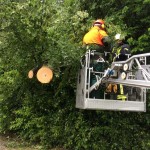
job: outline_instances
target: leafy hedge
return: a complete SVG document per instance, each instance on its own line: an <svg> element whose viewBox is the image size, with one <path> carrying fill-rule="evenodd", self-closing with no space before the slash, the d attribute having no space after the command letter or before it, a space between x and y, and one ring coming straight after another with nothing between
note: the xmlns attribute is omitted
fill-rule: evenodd
<svg viewBox="0 0 150 150"><path fill-rule="evenodd" d="M0 88L1 92L0 97L0 133L14 132L27 140L34 142L40 142L44 149L58 146L73 150L92 150L105 150L109 149L114 150L135 150L139 149L148 150L150 147L150 112L149 93L147 100L147 113L122 112L87 110L80 110L75 108L75 98L77 73L80 58L85 52L82 48L82 37L89 29L92 21L96 18L100 17L105 18L108 32L112 38L116 32L121 32L126 35L134 53L149 52L150 45L148 44L150 31L149 26L150 21L148 13L148 8L149 0L120 1L116 0L110 1L106 0L98 1L84 1L80 2L71 0L67 0L62 3L58 1L23 0L19 2L9 1L5 2L1 0L0 13L1 18L0 33L1 31L0 42L0 60L1 64L0 71ZM29 70L43 62L47 62L54 72L54 76L53 81L49 84L43 85L38 82L35 78L31 80L26 77Z"/></svg>

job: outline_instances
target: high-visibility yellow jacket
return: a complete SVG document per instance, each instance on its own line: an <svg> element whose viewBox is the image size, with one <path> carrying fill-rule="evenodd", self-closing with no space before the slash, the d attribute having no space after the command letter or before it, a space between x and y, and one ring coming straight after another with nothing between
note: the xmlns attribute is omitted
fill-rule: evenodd
<svg viewBox="0 0 150 150"><path fill-rule="evenodd" d="M83 39L83 44L97 44L101 46L105 46L104 45L102 41L103 38L108 36L106 32L105 31L100 29L98 26L93 26L95 27L92 27L88 33L86 33Z"/></svg>
<svg viewBox="0 0 150 150"><path fill-rule="evenodd" d="M121 43L123 44L117 45L115 45L112 49L112 54L113 52L114 56L116 55L120 55L120 56L116 58L115 56L113 60L114 61L123 61L127 59L128 58L126 54L130 54L130 46L127 44Z"/></svg>

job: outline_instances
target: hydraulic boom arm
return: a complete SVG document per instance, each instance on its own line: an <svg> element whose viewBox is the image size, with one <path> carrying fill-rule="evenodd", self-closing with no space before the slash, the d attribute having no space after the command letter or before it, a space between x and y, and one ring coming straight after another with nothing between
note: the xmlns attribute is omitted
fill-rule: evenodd
<svg viewBox="0 0 150 150"><path fill-rule="evenodd" d="M117 84L121 84L129 86L139 87L150 88L150 64L147 63L150 63L149 58L150 60L150 53L145 53L147 54L143 54L135 55L131 57L125 61L113 62L111 65L111 69L109 68L106 70L102 78L99 79L95 84L90 87L90 92L95 88L104 82L112 83Z"/></svg>

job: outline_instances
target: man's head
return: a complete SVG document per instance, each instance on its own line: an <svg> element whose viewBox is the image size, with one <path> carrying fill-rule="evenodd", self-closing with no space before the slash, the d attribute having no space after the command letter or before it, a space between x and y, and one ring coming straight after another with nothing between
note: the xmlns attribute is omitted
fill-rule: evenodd
<svg viewBox="0 0 150 150"><path fill-rule="evenodd" d="M97 26L101 28L102 29L106 28L105 27L105 23L102 19L98 19L94 22L93 26Z"/></svg>

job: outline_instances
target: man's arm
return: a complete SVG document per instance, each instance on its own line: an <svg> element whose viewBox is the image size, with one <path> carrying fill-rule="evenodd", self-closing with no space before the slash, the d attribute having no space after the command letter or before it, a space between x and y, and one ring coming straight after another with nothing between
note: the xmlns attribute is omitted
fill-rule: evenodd
<svg viewBox="0 0 150 150"><path fill-rule="evenodd" d="M103 37L102 41L106 49L106 51L111 52L111 41L109 37L110 36L106 36L104 37Z"/></svg>

